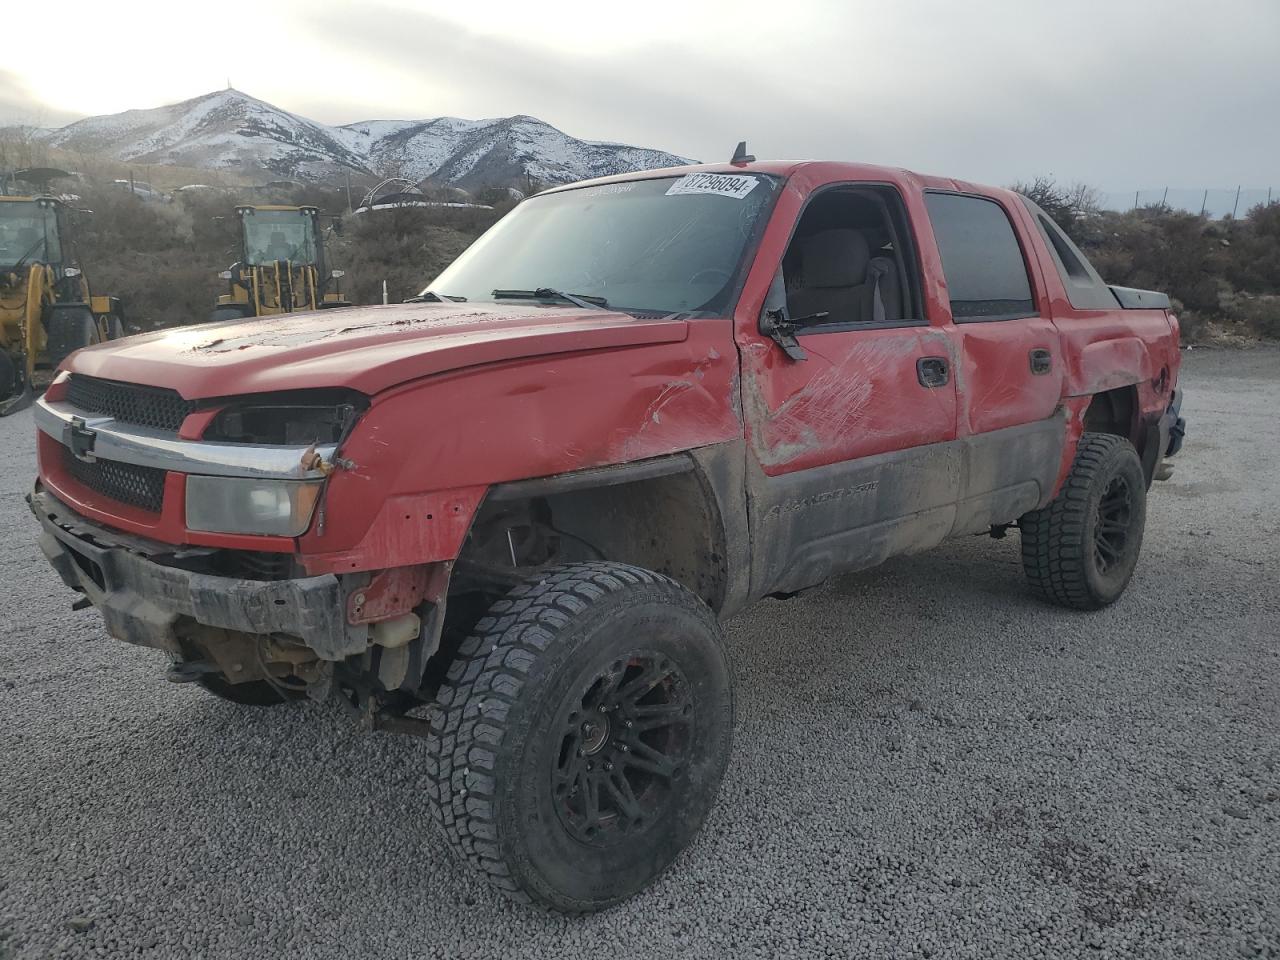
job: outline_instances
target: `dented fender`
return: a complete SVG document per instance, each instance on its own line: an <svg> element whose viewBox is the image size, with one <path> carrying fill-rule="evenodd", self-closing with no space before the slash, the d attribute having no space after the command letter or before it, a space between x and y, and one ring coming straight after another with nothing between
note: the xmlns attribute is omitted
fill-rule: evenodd
<svg viewBox="0 0 1280 960"><path fill-rule="evenodd" d="M728 319L709 318L689 322L684 339L635 347L578 351L551 359L539 357L460 370L414 382L376 396L340 453L350 466L332 473L317 521L298 543L307 572L352 572L456 559L477 510L490 486L653 458L741 438L744 430L738 406L737 356Z"/></svg>
<svg viewBox="0 0 1280 960"><path fill-rule="evenodd" d="M1069 367L1064 388L1065 396L1072 397L1090 395L1125 386L1134 385L1153 378L1153 362L1148 345L1139 337L1123 337L1096 341L1083 347L1075 357L1069 357Z"/></svg>

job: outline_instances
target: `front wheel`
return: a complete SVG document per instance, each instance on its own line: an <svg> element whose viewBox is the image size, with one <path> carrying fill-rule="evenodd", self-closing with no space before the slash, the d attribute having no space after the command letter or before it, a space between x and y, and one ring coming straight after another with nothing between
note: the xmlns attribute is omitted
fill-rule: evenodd
<svg viewBox="0 0 1280 960"><path fill-rule="evenodd" d="M53 308L47 320L47 353L50 366L56 367L70 354L85 347L98 343L101 339L97 321L88 306L76 304L64 305L58 304Z"/></svg>
<svg viewBox="0 0 1280 960"><path fill-rule="evenodd" d="M22 370L19 365L18 357L8 352L4 347L0 347L0 402L19 393L23 383Z"/></svg>
<svg viewBox="0 0 1280 960"><path fill-rule="evenodd" d="M1046 600L1074 609L1097 610L1117 600L1129 583L1136 566L1142 542L1145 523L1147 485L1138 453L1126 438L1108 434L1086 433L1080 439L1071 471L1056 498L1044 508L1027 513L1019 520L1024 571L1032 590Z"/></svg>
<svg viewBox="0 0 1280 960"><path fill-rule="evenodd" d="M718 621L702 601L668 577L621 563L586 563L563 566L520 586L489 610L451 664L432 722L430 782L433 806L452 847L509 897L569 912L585 912L608 906L638 892L659 876L694 837L714 802L731 750L733 703L731 674Z"/></svg>

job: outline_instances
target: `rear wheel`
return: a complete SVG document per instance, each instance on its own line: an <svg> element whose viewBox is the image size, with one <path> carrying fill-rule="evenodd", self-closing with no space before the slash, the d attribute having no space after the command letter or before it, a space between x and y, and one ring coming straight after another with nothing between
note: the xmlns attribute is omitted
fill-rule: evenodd
<svg viewBox="0 0 1280 960"><path fill-rule="evenodd" d="M430 775L433 806L453 848L507 896L573 913L599 909L637 893L662 873L696 834L714 801L731 749L733 706L731 676L719 624L703 602L672 580L641 568L610 562L563 566L519 587L493 607L462 646L448 672L432 722Z"/></svg>
<svg viewBox="0 0 1280 960"><path fill-rule="evenodd" d="M1045 508L1027 513L1019 520L1024 571L1032 590L1048 601L1076 609L1095 610L1116 601L1129 583L1137 563L1144 532L1147 484L1137 452L1127 439L1109 434L1087 433L1080 439L1071 471L1057 497Z"/></svg>

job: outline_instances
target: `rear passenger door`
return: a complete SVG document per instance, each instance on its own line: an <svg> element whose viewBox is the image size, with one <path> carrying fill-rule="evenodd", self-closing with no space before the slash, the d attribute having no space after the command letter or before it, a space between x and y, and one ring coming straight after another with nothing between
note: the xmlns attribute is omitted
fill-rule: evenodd
<svg viewBox="0 0 1280 960"><path fill-rule="evenodd" d="M979 531L992 524L1012 521L1047 498L1056 479L1066 422L1058 413L1062 393L1063 369L1058 332L1046 312L1039 308L1045 297L1032 254L1020 238L1009 209L994 197L930 190L925 199L946 282L959 367L956 374L958 411L957 434L966 452L954 534Z"/></svg>

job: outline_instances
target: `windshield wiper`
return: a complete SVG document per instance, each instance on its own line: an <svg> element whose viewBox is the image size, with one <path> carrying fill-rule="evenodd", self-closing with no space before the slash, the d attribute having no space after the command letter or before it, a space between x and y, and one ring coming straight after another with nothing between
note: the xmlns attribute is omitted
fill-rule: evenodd
<svg viewBox="0 0 1280 960"><path fill-rule="evenodd" d="M553 299L567 302L584 309L592 309L609 308L607 298L597 296L569 294L549 287L541 287L533 290L505 289L495 289L491 295L496 299Z"/></svg>
<svg viewBox="0 0 1280 960"><path fill-rule="evenodd" d="M438 294L433 291L427 290L416 296L405 299L403 303L436 302L466 302L467 298L463 296L454 296Z"/></svg>
<svg viewBox="0 0 1280 960"><path fill-rule="evenodd" d="M28 258L32 256L39 247L46 242L46 238L42 238L37 239L34 243L10 269L14 272L19 271L26 262Z"/></svg>

